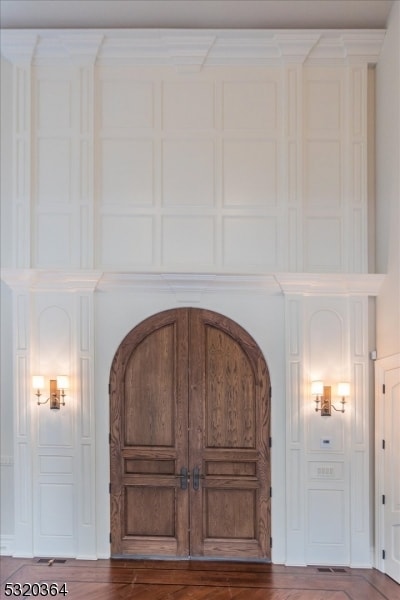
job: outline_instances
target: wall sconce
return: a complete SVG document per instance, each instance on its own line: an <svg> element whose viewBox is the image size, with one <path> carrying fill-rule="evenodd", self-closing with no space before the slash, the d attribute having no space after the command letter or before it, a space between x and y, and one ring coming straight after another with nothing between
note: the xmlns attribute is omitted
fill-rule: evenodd
<svg viewBox="0 0 400 600"><path fill-rule="evenodd" d="M311 393L315 398L316 405L315 410L316 412L320 411L322 416L331 416L331 411L332 407L336 411L344 413L345 411L346 398L350 396L350 384L342 382L338 384L338 394L341 398L341 408L336 408L331 401L331 386L324 386L323 381L313 381L311 384Z"/></svg>
<svg viewBox="0 0 400 600"><path fill-rule="evenodd" d="M65 375L61 375L54 379L50 379L50 396L44 401L40 401L40 397L42 396L41 390L45 389L44 377L40 375L36 375L32 377L32 385L34 389L36 389L37 404L39 405L44 404L50 401L50 409L60 409L61 405L65 406L65 390L69 389L69 377Z"/></svg>

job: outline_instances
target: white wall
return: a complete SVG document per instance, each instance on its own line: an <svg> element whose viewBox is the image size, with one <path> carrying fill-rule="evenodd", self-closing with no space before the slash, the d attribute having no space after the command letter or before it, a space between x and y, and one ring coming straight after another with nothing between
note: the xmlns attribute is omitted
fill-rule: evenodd
<svg viewBox="0 0 400 600"><path fill-rule="evenodd" d="M1 457L0 467L1 545L1 552L10 554L12 550L12 539L14 531L13 480L13 464L14 460L13 441L13 396L12 373L13 364L12 309L12 300L10 291L2 280L1 285L1 366L0 427ZM11 159L13 106L12 105L12 67L8 61L1 57L1 104L1 178L1 265L10 265L12 258L12 206L11 201L12 194Z"/></svg>
<svg viewBox="0 0 400 600"><path fill-rule="evenodd" d="M254 32L238 40L238 34L172 33L162 37L153 32L22 33L15 41L10 33L4 48L13 65L13 174L12 198L5 197L17 233L2 275L12 293L15 490L14 555L64 555L88 558L109 556L108 381L113 354L126 334L146 316L177 305L201 306L225 314L246 328L263 350L272 378L272 526L274 562L371 565L370 418L368 297L376 295L382 279L368 273L367 123L368 101L368 63L376 59L383 34L286 33ZM35 405L29 377L38 370L49 379L61 371L72 376L67 406L56 413ZM351 400L347 413L325 418L314 412L309 383L319 377L334 388L343 378L351 383ZM331 437L330 451L321 449L321 437ZM59 519L60 505L66 518Z"/></svg>
<svg viewBox="0 0 400 600"><path fill-rule="evenodd" d="M381 359L400 352L400 177L400 2L394 2L388 24L388 28L377 68L377 115L376 119L377 193L376 216L377 238L377 272L388 273L377 301L377 341L378 355Z"/></svg>

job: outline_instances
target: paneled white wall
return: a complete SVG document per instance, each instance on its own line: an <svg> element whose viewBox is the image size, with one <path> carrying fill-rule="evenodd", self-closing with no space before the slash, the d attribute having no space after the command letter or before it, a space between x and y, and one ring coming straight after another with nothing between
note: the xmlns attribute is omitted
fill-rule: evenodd
<svg viewBox="0 0 400 600"><path fill-rule="evenodd" d="M321 564L321 559L330 564L350 564L354 566L365 566L371 563L371 469L369 451L370 444L371 392L369 385L370 364L368 350L372 341L368 325L369 314L368 301L365 297L338 298L318 297L288 294L286 298L287 370L287 438L288 538L287 559L289 563ZM340 398L337 393L337 384L342 381L350 382L350 398L344 414L332 410L332 417L323 417L316 411L311 392L312 380L322 380L331 387L333 403L340 409ZM302 490L299 497L295 490Z"/></svg>
<svg viewBox="0 0 400 600"><path fill-rule="evenodd" d="M108 378L112 357L123 337L142 319L161 310L181 305L203 306L234 318L256 338L272 371L272 411L273 561L291 564L322 563L370 566L370 469L368 347L368 296L376 295L382 279L367 273L367 67L377 59L383 32L342 34L323 32L185 33L117 32L9 32L2 41L5 54L13 64L12 190L7 193L12 235L3 278L13 291L14 471L14 553L21 556L44 555L95 558L109 555ZM317 377L333 385L344 378L352 383L349 411L323 419L314 412L308 384ZM49 378L66 371L73 381L66 406L56 413L35 403L29 376L39 371ZM331 450L321 450L321 437L332 438Z"/></svg>
<svg viewBox="0 0 400 600"><path fill-rule="evenodd" d="M94 84L89 72L68 66L36 66L33 75L33 128L34 144L32 158L34 189L31 265L37 268L70 268L94 266L105 270L229 272L244 271L366 272L367 220L366 163L366 65L341 67L327 66L205 68L201 73L181 75L171 68L97 67ZM94 140L89 124L95 114ZM88 91L94 85L94 96Z"/></svg>
<svg viewBox="0 0 400 600"><path fill-rule="evenodd" d="M107 270L218 272L252 271L367 272L367 68L377 57L383 33L354 32L348 40L344 35L298 33L290 42L290 55L284 35L255 34L255 39L220 38L172 36L160 40L156 35L110 34L43 34L9 32L3 42L3 52L13 61L15 78L14 159L15 168L13 197L15 232L13 263L19 268L99 268ZM175 42L181 50L173 60Z"/></svg>

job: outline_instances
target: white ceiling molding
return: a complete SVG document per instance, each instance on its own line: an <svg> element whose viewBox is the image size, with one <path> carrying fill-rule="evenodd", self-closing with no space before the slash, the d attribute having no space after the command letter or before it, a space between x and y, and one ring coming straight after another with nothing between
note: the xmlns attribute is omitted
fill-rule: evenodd
<svg viewBox="0 0 400 600"><path fill-rule="evenodd" d="M385 278L384 274L332 273L311 274L309 273L278 273L276 277L282 291L285 294L318 295L348 295L377 296Z"/></svg>
<svg viewBox="0 0 400 600"><path fill-rule="evenodd" d="M346 295L377 296L385 278L384 274L330 273L277 273L253 275L233 274L153 273L108 272L92 270L63 271L45 270L4 269L1 273L2 280L12 289L22 289L34 291L71 291L80 290L106 292L119 291L149 293L163 293L174 294L178 301L197 301L202 294L224 292L233 293L258 293L272 295L282 294L321 295L327 296L338 295Z"/></svg>
<svg viewBox="0 0 400 600"><path fill-rule="evenodd" d="M205 62L210 51L216 40L215 36L200 37L198 36L183 36L170 35L162 37L162 43L169 58L169 62L181 72L195 72L200 71Z"/></svg>
<svg viewBox="0 0 400 600"><path fill-rule="evenodd" d="M2 32L0 40L1 46L1 54L12 63L19 64L31 64L39 40L39 36L35 32L29 31L19 31L15 30L11 36L7 35L6 32Z"/></svg>
<svg viewBox="0 0 400 600"><path fill-rule="evenodd" d="M89 32L84 36L73 34L64 34L60 36L60 41L68 54L74 63L83 64L94 64L97 58L98 53L104 38L103 33L98 33L90 34Z"/></svg>
<svg viewBox="0 0 400 600"><path fill-rule="evenodd" d="M86 271L82 270L70 271L38 270L32 269L1 269L1 280L13 290L37 291L41 292L60 291L66 292L83 291L94 291L102 275L102 271Z"/></svg>
<svg viewBox="0 0 400 600"><path fill-rule="evenodd" d="M199 70L202 66L247 65L258 65L296 61L319 63L327 61L377 63L385 34L384 30L200 30L39 30L35 31L3 30L1 38L2 53L11 61L26 49L31 47L33 63L40 64L63 60L95 60L100 64L128 64L144 66L151 65L172 65L181 70Z"/></svg>

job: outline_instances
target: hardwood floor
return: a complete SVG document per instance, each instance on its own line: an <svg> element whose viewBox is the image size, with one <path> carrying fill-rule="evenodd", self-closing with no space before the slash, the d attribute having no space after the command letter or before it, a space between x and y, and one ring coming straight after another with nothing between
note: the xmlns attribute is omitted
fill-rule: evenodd
<svg viewBox="0 0 400 600"><path fill-rule="evenodd" d="M318 567L286 567L279 565L248 563L189 561L104 560L92 561L66 560L56 559L50 563L41 559L24 559L0 557L1 577L1 599L23 594L6 595L5 584L55 582L60 586L65 582L68 595L57 594L57 597L72 600L284 600L400 600L400 586L388 577L373 569L326 568L321 572ZM38 591L31 587L31 592Z"/></svg>

